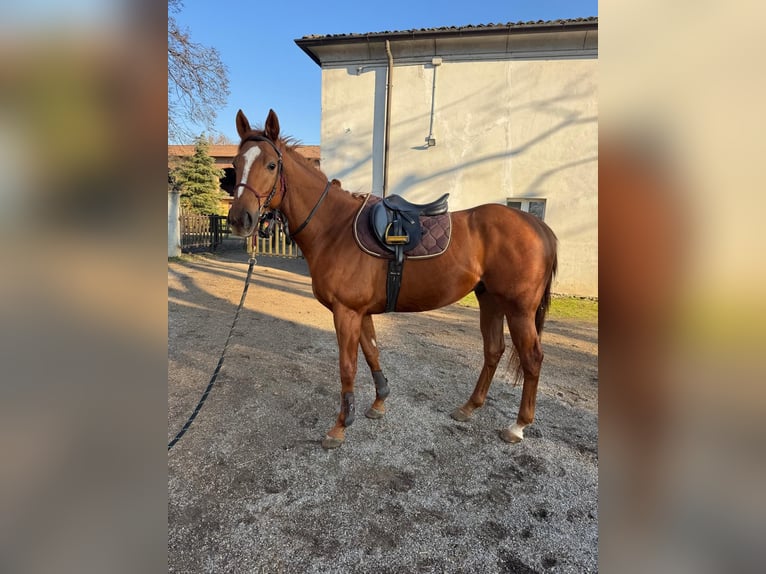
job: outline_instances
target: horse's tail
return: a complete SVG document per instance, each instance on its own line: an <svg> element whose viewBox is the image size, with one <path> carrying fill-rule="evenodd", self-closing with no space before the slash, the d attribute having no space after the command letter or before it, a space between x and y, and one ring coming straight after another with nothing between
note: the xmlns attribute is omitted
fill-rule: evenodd
<svg viewBox="0 0 766 574"><path fill-rule="evenodd" d="M551 268L549 272L547 281L543 295L535 316L535 323L538 336L541 335L543 330L545 319L549 310L551 301L551 289L552 283L557 273L557 240L551 231L552 239L553 256Z"/></svg>

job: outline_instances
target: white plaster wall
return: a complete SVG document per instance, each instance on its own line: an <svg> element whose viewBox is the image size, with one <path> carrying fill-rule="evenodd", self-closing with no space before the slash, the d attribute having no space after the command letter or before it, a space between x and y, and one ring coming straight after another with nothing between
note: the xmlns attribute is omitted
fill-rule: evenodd
<svg viewBox="0 0 766 574"><path fill-rule="evenodd" d="M385 100L385 67L368 68L357 74L356 66L322 70L321 162L324 173L330 178L341 179L344 188L350 191L367 193L373 191L380 195L382 191L383 119Z"/></svg>
<svg viewBox="0 0 766 574"><path fill-rule="evenodd" d="M168 193L168 257L177 257L181 255L181 243L179 213L180 203L179 204L180 192L169 190Z"/></svg>
<svg viewBox="0 0 766 574"><path fill-rule="evenodd" d="M561 59L504 59L473 61L445 58L440 66L434 67L429 60L398 64L394 67L390 150L389 193L400 193L412 201L427 201L449 191L452 211L485 203L504 203L508 197L546 198L546 221L559 237L559 276L554 288L557 292L591 296L597 296L597 110L596 57ZM322 74L322 166L327 176L340 178L346 190L382 193L383 146L386 88L386 66L378 64L360 69L356 63L345 67L324 67ZM428 148L424 141L429 132L434 69L437 75L433 135L438 145Z"/></svg>
<svg viewBox="0 0 766 574"><path fill-rule="evenodd" d="M598 158L597 59L581 60L512 61L512 77L516 79L511 94L514 105L510 123L514 151L513 188L517 196L547 198L545 220L559 237L559 273L554 288L557 292L589 296L598 296Z"/></svg>

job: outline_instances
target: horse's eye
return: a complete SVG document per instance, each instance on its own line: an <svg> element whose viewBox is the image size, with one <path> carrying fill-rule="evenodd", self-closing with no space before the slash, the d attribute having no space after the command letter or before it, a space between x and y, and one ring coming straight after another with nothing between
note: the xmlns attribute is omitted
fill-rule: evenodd
<svg viewBox="0 0 766 574"><path fill-rule="evenodd" d="M275 169L276 169L276 164L273 162L272 162L267 165L268 169L272 171Z"/></svg>

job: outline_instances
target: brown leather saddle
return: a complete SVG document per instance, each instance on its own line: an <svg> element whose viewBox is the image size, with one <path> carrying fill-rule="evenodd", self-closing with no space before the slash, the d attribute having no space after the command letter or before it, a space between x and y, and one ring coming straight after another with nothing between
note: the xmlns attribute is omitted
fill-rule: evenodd
<svg viewBox="0 0 766 574"><path fill-rule="evenodd" d="M382 198L371 195L367 196L354 221L354 236L360 248L368 254L389 260L387 284L387 299L386 312L394 311L400 290L403 265L406 258L420 259L434 257L443 253L449 247L451 227L451 219L448 209L448 193L434 201L426 204L414 204L397 195Z"/></svg>

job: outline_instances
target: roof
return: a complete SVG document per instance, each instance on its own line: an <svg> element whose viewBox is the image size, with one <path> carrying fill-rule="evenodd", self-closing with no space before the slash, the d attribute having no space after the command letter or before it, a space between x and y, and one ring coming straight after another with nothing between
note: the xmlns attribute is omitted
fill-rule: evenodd
<svg viewBox="0 0 766 574"><path fill-rule="evenodd" d="M238 145L225 144L227 145L208 145L208 154L212 157L234 157L237 153ZM190 156L194 154L195 145L168 145L168 156Z"/></svg>
<svg viewBox="0 0 766 574"><path fill-rule="evenodd" d="M229 161L237 155L238 145L227 144L225 145L208 145L208 155L214 158L221 158L229 160ZM194 155L194 145L168 145L168 157L184 157ZM297 145L295 150L304 157L311 160L320 160L320 146L316 145Z"/></svg>
<svg viewBox="0 0 766 574"><path fill-rule="evenodd" d="M474 25L413 29L401 31L389 31L366 33L332 34L328 35L306 35L300 40L333 39L349 38L347 39L380 37L405 36L410 37L423 34L430 35L435 33L446 34L484 33L488 31L504 31L513 29L527 31L532 31L536 29L557 29L570 28L585 25L591 26L598 23L598 16L571 19L544 20L522 22L494 23Z"/></svg>
<svg viewBox="0 0 766 574"><path fill-rule="evenodd" d="M528 21L524 22L493 23L474 25L425 28L396 31L319 35L307 35L294 42L318 64L322 65L320 60L312 50L313 47L336 44L390 40L420 40L433 38L464 37L473 37L483 35L511 35L545 32L549 33L590 30L598 30L598 16L568 19Z"/></svg>

